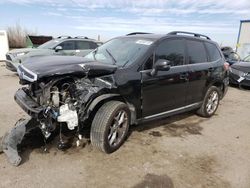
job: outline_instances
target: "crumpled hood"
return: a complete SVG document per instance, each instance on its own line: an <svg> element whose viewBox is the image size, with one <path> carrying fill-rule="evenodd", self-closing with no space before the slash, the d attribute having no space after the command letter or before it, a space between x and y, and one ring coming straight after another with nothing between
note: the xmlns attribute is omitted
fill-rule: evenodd
<svg viewBox="0 0 250 188"><path fill-rule="evenodd" d="M238 70L243 72L248 73L250 72L250 62L240 62L233 64L231 67Z"/></svg>
<svg viewBox="0 0 250 188"><path fill-rule="evenodd" d="M72 56L38 56L36 57L32 57L23 62L23 64L18 67L18 72L20 79L25 79L25 76L30 76L30 72L33 75L34 79L33 81L39 80L39 79L47 77L63 75L71 75L84 76L87 74L91 77L100 76L110 74L115 72L117 68L117 66L116 65L106 64L95 61L90 61L82 57Z"/></svg>

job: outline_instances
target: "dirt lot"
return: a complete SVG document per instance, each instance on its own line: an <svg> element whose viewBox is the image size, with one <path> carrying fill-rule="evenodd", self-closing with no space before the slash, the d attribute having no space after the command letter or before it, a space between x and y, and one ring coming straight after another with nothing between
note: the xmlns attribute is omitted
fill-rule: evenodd
<svg viewBox="0 0 250 188"><path fill-rule="evenodd" d="M138 188L142 187L187 188L211 187L226 188L230 187L245 188L250 187L250 104L250 91L235 89L237 88L230 88L228 93L222 102L215 116L210 119L201 118L191 113L187 113L163 120L137 126L132 128L131 133L126 143L116 152L110 155L104 154L92 148L91 145L87 145L83 148L72 148L65 152L57 150L54 144L49 145L49 152L45 153L40 149L29 150L23 153L24 163L18 167L13 167L8 163L4 154L0 155L0 187L49 187L59 187L63 188L80 187L134 187ZM14 93L19 86L18 79L16 75L6 70L2 63L0 63L0 105L0 136L10 129L19 118L26 116L14 101L13 98Z"/></svg>

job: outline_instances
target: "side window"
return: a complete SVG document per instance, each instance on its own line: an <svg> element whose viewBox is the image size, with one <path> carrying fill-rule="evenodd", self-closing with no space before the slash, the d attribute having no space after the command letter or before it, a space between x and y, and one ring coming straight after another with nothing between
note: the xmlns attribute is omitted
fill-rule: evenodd
<svg viewBox="0 0 250 188"><path fill-rule="evenodd" d="M90 49L90 43L87 41L76 41L76 49L80 50L89 49Z"/></svg>
<svg viewBox="0 0 250 188"><path fill-rule="evenodd" d="M188 54L189 64L193 64L207 62L208 60L207 61L207 56L206 52L205 47L203 44L203 42L195 41L191 40L187 40L187 50Z"/></svg>
<svg viewBox="0 0 250 188"><path fill-rule="evenodd" d="M58 45L63 47L61 48L64 50L75 50L75 42L73 41L64 41L66 42L62 42L62 43Z"/></svg>
<svg viewBox="0 0 250 188"><path fill-rule="evenodd" d="M165 59L170 61L171 66L176 66L185 64L184 63L185 49L185 45L183 40L175 39L171 40L166 40L161 43L157 48L155 54L155 61L157 61L159 59Z"/></svg>
<svg viewBox="0 0 250 188"><path fill-rule="evenodd" d="M153 55L151 55L145 63L144 66L143 70L149 70L153 68Z"/></svg>
<svg viewBox="0 0 250 188"><path fill-rule="evenodd" d="M90 49L95 49L99 46L95 43L93 42L90 42Z"/></svg>
<svg viewBox="0 0 250 188"><path fill-rule="evenodd" d="M211 43L205 42L205 45L207 49L210 59L210 61L215 61L221 58L221 55L216 45L215 45Z"/></svg>

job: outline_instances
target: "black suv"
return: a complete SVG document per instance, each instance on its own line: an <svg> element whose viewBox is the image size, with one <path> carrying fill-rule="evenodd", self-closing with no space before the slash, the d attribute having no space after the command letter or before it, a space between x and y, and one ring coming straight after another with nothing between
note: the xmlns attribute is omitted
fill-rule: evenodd
<svg viewBox="0 0 250 188"><path fill-rule="evenodd" d="M62 57L58 56L29 58L32 63L26 62L19 66L18 71L20 83L27 86L18 90L15 95L15 101L33 118L20 124L16 127L24 127L19 129L22 133L20 139L34 127L39 127L47 140L58 127L64 127L74 131L80 141L86 127L90 126L90 138L92 145L104 152L111 153L118 149L124 142L130 125L164 117L191 110L197 110L198 114L204 117L211 117L217 109L220 101L226 93L228 84L228 73L224 58L217 44L209 39L209 37L200 34L183 32L173 32L164 35L141 33L134 33L112 39L96 49L83 58L79 57ZM14 130L3 142L3 147L8 153L9 141L14 134ZM63 147L64 143L61 139L58 146Z"/></svg>

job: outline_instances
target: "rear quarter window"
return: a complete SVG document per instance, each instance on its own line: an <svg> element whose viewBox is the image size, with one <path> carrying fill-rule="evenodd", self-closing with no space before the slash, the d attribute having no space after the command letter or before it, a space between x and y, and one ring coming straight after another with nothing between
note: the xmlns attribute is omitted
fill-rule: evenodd
<svg viewBox="0 0 250 188"><path fill-rule="evenodd" d="M207 55L205 47L203 43L203 42L192 40L187 40L187 48L189 64L193 64L200 63L208 62L207 57Z"/></svg>
<svg viewBox="0 0 250 188"><path fill-rule="evenodd" d="M205 45L207 49L209 57L210 57L210 61L216 61L220 59L221 59L221 55L216 45L211 43L205 42Z"/></svg>
<svg viewBox="0 0 250 188"><path fill-rule="evenodd" d="M90 49L96 49L98 46L98 44L93 42L90 42Z"/></svg>

